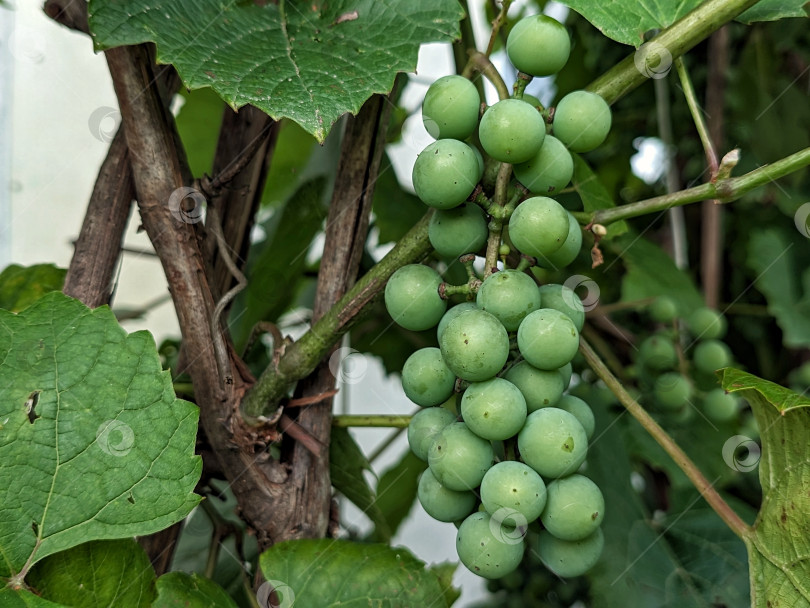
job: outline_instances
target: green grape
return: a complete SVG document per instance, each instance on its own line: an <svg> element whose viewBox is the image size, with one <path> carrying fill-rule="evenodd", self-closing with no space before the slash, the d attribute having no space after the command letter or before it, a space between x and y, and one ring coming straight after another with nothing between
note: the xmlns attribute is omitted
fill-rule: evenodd
<svg viewBox="0 0 810 608"><path fill-rule="evenodd" d="M548 256L560 249L568 236L570 220L568 212L555 200L545 197L531 197L518 205L509 220L509 236L517 249L524 254L540 258Z"/></svg>
<svg viewBox="0 0 810 608"><path fill-rule="evenodd" d="M578 331L582 330L585 320L585 310L581 300L577 294L570 288L563 285L550 283L539 287L543 308L555 309L567 315L573 322Z"/></svg>
<svg viewBox="0 0 810 608"><path fill-rule="evenodd" d="M478 124L478 117L481 101L475 85L469 80L461 76L449 75L438 79L428 88L422 107L422 117L425 128L434 139L450 139L463 140L471 135Z"/></svg>
<svg viewBox="0 0 810 608"><path fill-rule="evenodd" d="M732 360L732 355L727 345L720 341L715 339L708 339L697 344L693 354L693 363L698 370L709 373L728 366Z"/></svg>
<svg viewBox="0 0 810 608"><path fill-rule="evenodd" d="M667 296L659 296L650 304L649 311L651 318L655 321L661 323L670 323L677 317L677 306L674 300Z"/></svg>
<svg viewBox="0 0 810 608"><path fill-rule="evenodd" d="M650 370L658 372L675 368L678 363L678 358L677 351L673 342L668 336L661 334L655 334L646 338L639 346L637 361Z"/></svg>
<svg viewBox="0 0 810 608"><path fill-rule="evenodd" d="M433 518L442 522L452 522L467 517L475 508L477 499L474 493L470 491L461 492L448 489L440 484L429 468L423 472L418 484L417 497L424 510Z"/></svg>
<svg viewBox="0 0 810 608"><path fill-rule="evenodd" d="M479 179L479 164L474 152L466 143L452 139L441 139L427 146L418 156L415 162L412 175L414 188L417 195L426 205L439 209L450 209L456 207L465 201L473 191Z"/></svg>
<svg viewBox="0 0 810 608"><path fill-rule="evenodd" d="M535 76L548 76L559 72L568 60L570 49L570 41L568 33L563 25L554 19L545 15L534 15L525 17L516 23L508 35L506 47L508 57L514 66L521 72Z"/></svg>
<svg viewBox="0 0 810 608"><path fill-rule="evenodd" d="M679 408L688 403L692 395L692 386L689 380L678 372L668 372L658 377L655 381L653 392L656 399L660 406L669 410L674 410Z"/></svg>
<svg viewBox="0 0 810 608"><path fill-rule="evenodd" d="M725 317L719 312L707 307L695 309L690 315L687 320L687 324L692 335L697 339L720 339L725 335L727 327Z"/></svg>
<svg viewBox="0 0 810 608"><path fill-rule="evenodd" d="M734 395L727 393L721 388L716 388L705 394L703 400L703 411L708 418L716 422L726 422L736 418L739 410L739 399Z"/></svg>
<svg viewBox="0 0 810 608"><path fill-rule="evenodd" d="M435 347L427 347L416 351L410 355L403 366L402 375L402 386L406 396L417 405L427 407L439 405L445 401L452 395L455 384L455 376L444 363L439 349Z"/></svg>
<svg viewBox="0 0 810 608"><path fill-rule="evenodd" d="M530 159L522 163L515 164L513 168L516 178L528 189L533 193L544 195L556 193L568 185L573 175L573 159L567 148L555 137L547 135L539 151Z"/></svg>
<svg viewBox="0 0 810 608"><path fill-rule="evenodd" d="M570 212L568 212L569 220L569 231L568 235L560 248L553 252L545 256L537 256L537 264L542 267L553 270L558 270L567 266L575 260L582 247L582 230L578 222Z"/></svg>
<svg viewBox="0 0 810 608"><path fill-rule="evenodd" d="M436 436L428 451L428 461L430 469L441 484L449 489L459 491L471 490L477 487L490 467L494 458L492 447L489 442L477 436L462 422L455 422L442 429Z"/></svg>
<svg viewBox="0 0 810 608"><path fill-rule="evenodd" d="M544 407L555 406L559 401L565 388L562 375L556 370L542 370L535 368L525 361L521 361L509 369L503 377L518 387L526 401L528 413L532 412Z"/></svg>
<svg viewBox="0 0 810 608"><path fill-rule="evenodd" d="M570 362L557 370L560 374L563 380L564 389L563 390L567 389L570 384L571 378L573 374L573 367Z"/></svg>
<svg viewBox="0 0 810 608"><path fill-rule="evenodd" d="M527 161L537 153L543 143L546 132L543 116L532 106L519 99L504 99L489 107L481 119L479 127L479 138L484 151L491 157L500 161L514 164Z"/></svg>
<svg viewBox="0 0 810 608"><path fill-rule="evenodd" d="M526 464L514 461L503 461L495 465L487 471L481 483L480 494L482 503L487 512L497 521L501 521L508 515L512 520L521 519L521 525L527 525L538 518L546 505L546 485L538 473Z"/></svg>
<svg viewBox="0 0 810 608"><path fill-rule="evenodd" d="M563 395L555 406L560 409L567 411L576 417L586 432L586 436L590 440L595 429L595 420L593 412L590 406L585 401L578 397L571 395Z"/></svg>
<svg viewBox="0 0 810 608"><path fill-rule="evenodd" d="M524 428L518 433L518 446L522 460L545 478L553 479L574 473L586 458L588 445L586 432L575 416L561 409L549 407L540 409L528 415Z"/></svg>
<svg viewBox="0 0 810 608"><path fill-rule="evenodd" d="M520 589L524 585L525 577L523 572L518 569L504 576L500 581L503 588L512 591Z"/></svg>
<svg viewBox="0 0 810 608"><path fill-rule="evenodd" d="M571 92L561 99L555 110L553 120L553 134L572 151L581 153L591 151L603 143L611 127L611 111L609 106L602 97L597 94L582 90Z"/></svg>
<svg viewBox="0 0 810 608"><path fill-rule="evenodd" d="M445 329L451 320L452 320L462 312L469 310L478 310L478 305L474 302L464 302L450 308L442 317L437 327L437 339L440 343Z"/></svg>
<svg viewBox="0 0 810 608"><path fill-rule="evenodd" d="M384 297L386 309L396 323L406 329L414 331L419 331L431 328L437 324L445 313L448 303L440 297L438 289L442 281L441 277L432 267L416 264L411 264L402 267L392 274L386 285Z"/></svg>
<svg viewBox="0 0 810 608"><path fill-rule="evenodd" d="M526 401L518 388L510 382L501 378L493 378L486 381L472 383L466 390L461 400L461 415L470 430L481 438L489 440L504 440L514 436L522 427L527 415Z"/></svg>
<svg viewBox="0 0 810 608"><path fill-rule="evenodd" d="M575 541L567 541L556 538L547 531L541 532L537 540L536 549L544 565L556 575L565 578L580 576L589 570L595 565L602 553L604 546L604 537L600 527L591 535L581 540Z"/></svg>
<svg viewBox="0 0 810 608"><path fill-rule="evenodd" d="M431 244L440 255L450 258L457 258L462 255L479 251L487 241L488 233L487 222L483 210L476 204L468 203L452 209L444 210L437 210L430 219L428 230L428 234Z"/></svg>
<svg viewBox="0 0 810 608"><path fill-rule="evenodd" d="M545 529L556 538L569 541L581 540L592 534L599 528L604 516L605 503L601 491L593 481L582 475L574 474L567 477L550 482L547 488L548 495L545 508L540 517Z"/></svg>
<svg viewBox="0 0 810 608"><path fill-rule="evenodd" d="M437 434L450 424L456 421L456 416L448 410L441 407L433 407L418 411L412 418L407 428L407 439L411 450L418 459L428 461L428 451L435 439Z"/></svg>
<svg viewBox="0 0 810 608"><path fill-rule="evenodd" d="M509 338L506 330L496 317L484 310L468 310L460 313L447 324L440 341L441 352L446 364L455 375L467 381L478 382L486 380L494 376L503 368L509 353Z"/></svg>
<svg viewBox="0 0 810 608"><path fill-rule="evenodd" d="M538 108L543 108L543 105L539 98L533 95L524 92L521 100L527 103L533 107Z"/></svg>
<svg viewBox="0 0 810 608"><path fill-rule="evenodd" d="M554 309L543 308L530 313L521 323L517 333L518 348L525 359L533 366L539 369L550 370L558 369L572 360L579 347L579 334L572 320L566 314Z"/></svg>
<svg viewBox="0 0 810 608"><path fill-rule="evenodd" d="M541 296L538 287L534 281L528 274L514 270L505 270L495 273L486 278L478 291L476 299L479 308L493 314L503 325L509 331L516 331L524 318L530 313L540 308L541 302Z"/></svg>
<svg viewBox="0 0 810 608"><path fill-rule="evenodd" d="M467 517L458 529L456 540L456 548L460 561L472 572L482 577L490 579L499 578L517 569L523 557L524 547L524 541L521 537L513 538L508 532L502 534L503 530L499 524L492 522L489 514L485 512L476 512Z"/></svg>

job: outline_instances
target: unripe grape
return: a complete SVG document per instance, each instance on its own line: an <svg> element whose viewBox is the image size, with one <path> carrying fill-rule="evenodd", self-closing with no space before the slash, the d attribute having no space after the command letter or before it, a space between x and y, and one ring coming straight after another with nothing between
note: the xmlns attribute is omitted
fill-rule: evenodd
<svg viewBox="0 0 810 608"><path fill-rule="evenodd" d="M564 389L563 390L567 389L570 384L571 378L573 374L573 367L570 362L557 370L560 374L563 380Z"/></svg>
<svg viewBox="0 0 810 608"><path fill-rule="evenodd" d="M536 549L544 565L556 575L565 578L580 576L589 570L595 565L602 553L604 546L604 536L600 527L591 535L581 540L575 541L567 541L556 538L547 531L541 532L537 540Z"/></svg>
<svg viewBox="0 0 810 608"><path fill-rule="evenodd" d="M552 309L542 308L531 313L525 318L518 329L517 336L518 348L525 359L533 366L539 369L550 370L558 369L572 360L579 347L579 333L570 317L559 311Z"/></svg>
<svg viewBox="0 0 810 608"><path fill-rule="evenodd" d="M481 483L480 493L482 503L488 513L496 519L509 515L513 520L518 519L516 512L526 525L536 520L543 511L546 504L546 486L539 474L526 464L514 461L503 461L495 465L487 471Z"/></svg>
<svg viewBox="0 0 810 608"><path fill-rule="evenodd" d="M549 256L562 246L569 234L569 214L557 201L546 197L534 197L526 200L518 205L509 220L509 237L517 248L524 254L540 258Z"/></svg>
<svg viewBox="0 0 810 608"><path fill-rule="evenodd" d="M461 313L467 310L478 310L478 305L474 302L463 302L450 308L442 317L437 327L437 340L441 342L443 333L449 322Z"/></svg>
<svg viewBox="0 0 810 608"><path fill-rule="evenodd" d="M673 342L670 338L662 334L655 334L648 337L639 345L638 356L638 361L648 369L657 372L672 369L677 365L678 361L677 351Z"/></svg>
<svg viewBox="0 0 810 608"><path fill-rule="evenodd" d="M575 260L582 247L582 230L579 224L572 214L569 211L569 232L561 247L555 251L545 256L537 256L537 265L552 270L558 270L567 266Z"/></svg>
<svg viewBox="0 0 810 608"><path fill-rule="evenodd" d="M583 400L573 395L563 395L555 406L560 409L567 411L576 417L586 432L586 436L590 440L595 429L595 420L593 412L589 405Z"/></svg>
<svg viewBox="0 0 810 608"><path fill-rule="evenodd" d="M455 376L444 363L439 349L435 347L428 347L417 350L410 355L403 366L402 375L402 386L406 396L417 405L427 407L439 405L445 401L452 395L455 384Z"/></svg>
<svg viewBox="0 0 810 608"><path fill-rule="evenodd" d="M428 88L422 107L422 116L424 125L429 134L436 139L450 139L463 140L471 135L478 124L478 118L480 103L480 97L474 84L469 80L461 76L449 75L438 79Z"/></svg>
<svg viewBox="0 0 810 608"><path fill-rule="evenodd" d="M516 177L523 185L533 193L541 195L554 195L568 185L573 175L573 159L567 148L555 137L547 135L539 151L530 159L522 163L515 164L513 169Z"/></svg>
<svg viewBox="0 0 810 608"><path fill-rule="evenodd" d="M514 436L522 427L527 415L526 401L518 388L507 380L500 378L493 378L483 382L474 382L466 390L461 400L461 414L469 429L478 436L488 440L504 440Z"/></svg>
<svg viewBox="0 0 810 608"><path fill-rule="evenodd" d="M529 415L523 428L518 435L518 446L522 460L545 478L552 479L574 473L586 458L588 444L585 430L575 417L566 411L551 407L539 409Z"/></svg>
<svg viewBox="0 0 810 608"><path fill-rule="evenodd" d="M561 142L574 152L589 152L603 143L610 129L612 120L610 107L600 95L581 90L572 92L562 98L556 107L553 120L553 133Z"/></svg>
<svg viewBox="0 0 810 608"><path fill-rule="evenodd" d="M677 306L674 300L667 296L659 296L650 304L649 311L651 318L655 321L661 323L670 323L677 317Z"/></svg>
<svg viewBox="0 0 810 608"><path fill-rule="evenodd" d="M504 326L509 331L517 330L522 320L530 313L540 308L541 304L541 296L537 285L531 277L523 272L507 269L493 274L486 278L478 290L476 301L479 308L493 314Z"/></svg>
<svg viewBox="0 0 810 608"><path fill-rule="evenodd" d="M726 334L726 321L724 316L717 311L707 307L695 309L688 317L687 324L692 335L697 339L720 339Z"/></svg>
<svg viewBox="0 0 810 608"><path fill-rule="evenodd" d="M533 367L526 361L521 361L509 369L503 377L518 387L526 401L528 413L544 407L555 406L559 401L564 390L563 377L558 370L541 370Z"/></svg>
<svg viewBox="0 0 810 608"><path fill-rule="evenodd" d="M452 139L442 139L428 145L418 156L415 162L412 175L414 188L417 195L426 205L439 209L450 209L456 207L465 201L473 191L479 179L479 165L475 154L468 144Z"/></svg>
<svg viewBox="0 0 810 608"><path fill-rule="evenodd" d="M516 23L508 35L506 48L510 61L521 72L535 76L546 76L554 74L560 71L567 61L570 53L570 39L568 33L563 25L554 19L545 15L534 15L525 17Z"/></svg>
<svg viewBox="0 0 810 608"><path fill-rule="evenodd" d="M703 401L703 409L706 416L711 420L718 422L726 422L736 418L739 410L739 400L735 395L727 393L721 388L716 388L705 394Z"/></svg>
<svg viewBox="0 0 810 608"><path fill-rule="evenodd" d="M431 267L418 264L411 264L402 267L392 274L386 285L384 297L386 309L396 323L405 328L414 331L419 331L427 329L436 325L445 313L448 303L440 297L438 290L439 286L442 282L441 276Z"/></svg>
<svg viewBox="0 0 810 608"><path fill-rule="evenodd" d="M539 287L543 307L557 310L568 316L573 322L578 331L582 330L585 320L585 310L581 299L573 290L566 286L558 284L550 283Z"/></svg>
<svg viewBox="0 0 810 608"><path fill-rule="evenodd" d="M688 379L676 372L668 372L658 377L655 382L654 387L654 394L656 399L660 406L666 409L675 410L688 403L692 395L692 386Z"/></svg>
<svg viewBox="0 0 810 608"><path fill-rule="evenodd" d="M418 411L412 418L407 429L407 438L411 450L418 459L428 461L428 451L438 433L450 424L456 421L456 416L448 410L441 407L433 407Z"/></svg>
<svg viewBox="0 0 810 608"><path fill-rule="evenodd" d="M728 366L732 360L732 355L730 350L727 345L720 341L715 339L708 339L697 344L693 354L693 363L698 370L709 373Z"/></svg>
<svg viewBox="0 0 810 608"><path fill-rule="evenodd" d="M488 579L499 578L517 569L523 557L524 547L524 541L520 538L514 538L508 533L502 534L503 530L499 524L492 522L489 514L485 512L476 512L466 518L459 528L456 540L456 549L460 560L469 570L478 575Z"/></svg>
<svg viewBox="0 0 810 608"><path fill-rule="evenodd" d="M546 134L545 123L540 113L532 106L519 99L504 99L489 107L481 119L479 127L479 138L484 151L491 157L500 161L514 164L527 161L537 153L543 143Z"/></svg>
<svg viewBox="0 0 810 608"><path fill-rule="evenodd" d="M494 454L490 443L471 432L463 422L456 422L449 425L437 434L428 451L428 461L430 469L441 484L449 489L459 491L471 490L477 487L490 467L494 458Z"/></svg>
<svg viewBox="0 0 810 608"><path fill-rule="evenodd" d="M475 508L477 499L474 493L470 491L461 492L448 489L439 483L429 468L423 472L418 484L417 498L426 512L435 519L442 522L451 522L467 517Z"/></svg>
<svg viewBox="0 0 810 608"><path fill-rule="evenodd" d="M604 517L605 502L601 491L593 481L583 475L575 474L548 483L546 506L540 518L546 530L557 538L569 541L580 540L594 533L599 527Z"/></svg>
<svg viewBox="0 0 810 608"><path fill-rule="evenodd" d="M503 367L509 355L509 338L506 330L497 318L484 310L469 310L462 312L449 322L442 335L440 342L441 352L446 364L455 375L467 381L478 382L494 377Z"/></svg>
<svg viewBox="0 0 810 608"><path fill-rule="evenodd" d="M461 205L453 209L443 210L437 210L430 219L428 230L428 234L431 244L440 255L450 258L457 258L462 255L479 251L486 242L488 234L487 222L483 210L476 204L470 203Z"/></svg>

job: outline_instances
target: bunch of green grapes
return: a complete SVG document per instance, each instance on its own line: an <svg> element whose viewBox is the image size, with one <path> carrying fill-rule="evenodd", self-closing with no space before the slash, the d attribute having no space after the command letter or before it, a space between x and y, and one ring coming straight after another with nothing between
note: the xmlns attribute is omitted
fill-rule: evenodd
<svg viewBox="0 0 810 608"><path fill-rule="evenodd" d="M385 289L385 306L395 322L409 330L424 330L437 326L438 345L413 352L402 369L402 387L408 398L424 409L414 416L407 432L412 452L430 465L419 481L418 498L424 509L435 519L458 524L456 549L464 566L484 578L497 579L515 571L523 560L529 524L540 529L530 549L556 576L579 576L595 564L603 548L602 522L605 506L601 490L580 472L594 428L594 416L586 402L565 393L584 320L583 304L572 290L557 284L540 286L525 270L533 263L556 269L570 264L581 249L583 235L575 218L552 197L571 181L573 166L570 151L590 151L606 138L611 122L610 108L600 96L580 90L563 97L552 114L519 95L483 109L476 87L462 76L445 76L428 89L422 110L425 127L437 140L420 152L413 169L414 190L425 204L436 209L429 226L429 240L440 255L459 257L470 277L466 285L449 285L428 265L406 265L393 274ZM523 81L558 71L568 59L569 39L564 26L547 16L534 16L521 20L508 35L507 50ZM514 169L511 200L495 203L480 182L486 165ZM488 267L480 278L472 262L485 243L489 254L500 253L504 268ZM514 247L522 256L513 269L506 266L507 257ZM448 309L449 295L465 295L467 300ZM483 153L469 139L476 129ZM498 239L507 225L509 242Z"/></svg>

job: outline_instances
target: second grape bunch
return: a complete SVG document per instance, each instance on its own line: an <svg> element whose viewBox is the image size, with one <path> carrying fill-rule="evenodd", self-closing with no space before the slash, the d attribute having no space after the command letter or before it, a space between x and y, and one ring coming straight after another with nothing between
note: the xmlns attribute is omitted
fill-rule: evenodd
<svg viewBox="0 0 810 608"><path fill-rule="evenodd" d="M431 517L458 525L456 548L460 559L472 572L486 578L500 578L516 570L528 549L559 577L581 576L597 562L604 544L601 527L606 504L597 485L581 473L594 427L594 416L586 402L566 393L586 314L575 292L560 284L541 285L525 270L535 264L555 271L573 262L582 247L582 231L573 216L552 197L566 187L573 176L572 152L587 152L602 144L612 124L609 106L599 95L579 90L564 96L551 113L516 86L514 97L503 99L483 110L477 88L464 77L452 75L438 79L427 91L422 110L424 126L436 140L420 153L413 168L413 185L421 201L436 210L429 224L429 241L441 256L461 259L470 280L464 285L448 285L430 265L407 265L393 274L385 289L385 306L395 322L408 330L421 331L436 327L438 345L413 352L402 369L402 388L409 399L424 408L414 416L407 432L413 454L429 464L417 487L419 501ZM522 83L558 72L567 61L571 43L563 25L545 15L524 18L511 29L505 47ZM502 269L487 263L481 277L472 264L486 246L485 260L502 260ZM532 547L525 547L529 526L540 530ZM485 172L499 176L494 184L483 179ZM465 300L448 308L450 297ZM477 133L480 150L470 137Z"/></svg>

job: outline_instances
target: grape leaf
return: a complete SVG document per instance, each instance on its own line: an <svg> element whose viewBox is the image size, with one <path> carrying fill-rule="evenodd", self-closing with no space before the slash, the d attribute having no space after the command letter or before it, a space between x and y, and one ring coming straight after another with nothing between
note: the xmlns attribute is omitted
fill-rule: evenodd
<svg viewBox="0 0 810 608"><path fill-rule="evenodd" d="M188 89L210 86L235 109L250 103L277 119L289 117L322 142L338 117L347 112L357 113L365 100L375 93L386 93L391 89L397 72L415 70L419 45L424 42L449 41L459 36L459 21L464 15L458 0L337 0L330 2L221 2L217 0L197 0L191 10L186 0L91 0L89 7L90 26L96 49L155 41L159 63L173 63Z"/></svg>
<svg viewBox="0 0 810 608"><path fill-rule="evenodd" d="M385 243L398 241L426 212L427 208L419 198L404 189L400 184L387 154L383 154L377 180L375 184L373 199L374 224L379 230L379 243Z"/></svg>
<svg viewBox="0 0 810 608"><path fill-rule="evenodd" d="M744 537L750 558L752 606L810 606L810 538L806 533L810 526L810 399L771 382L734 368L726 368L717 372L724 390L743 396L751 404L761 435L761 454L757 455L746 438L731 437L738 444L746 444L748 455L740 462L732 451L726 455L730 466L749 468L759 458L759 476L763 493L762 505L753 529Z"/></svg>
<svg viewBox="0 0 810 608"><path fill-rule="evenodd" d="M36 300L51 291L61 291L67 271L50 264L42 264L25 267L13 264L5 268L0 275L0 308L14 312L18 312L32 304Z"/></svg>
<svg viewBox="0 0 810 608"><path fill-rule="evenodd" d="M82 544L71 549L49 556L40 562L32 569L27 581L44 598L76 608L95 608L99 606L125 606L133 608L150 607L155 595L154 591L155 573L145 552L133 538L110 541L96 541Z"/></svg>
<svg viewBox="0 0 810 608"><path fill-rule="evenodd" d="M219 585L209 579L200 576L195 573L189 574L182 572L169 572L158 579L156 584L157 598L152 604L153 608L237 608L237 604L233 600Z"/></svg>
<svg viewBox="0 0 810 608"><path fill-rule="evenodd" d="M593 171L583 159L577 154L572 154L574 165L574 173L572 179L572 184L582 199L584 212L591 212L601 209L615 208L615 203L607 190ZM628 228L624 219L608 225L606 238L616 237L626 232Z"/></svg>
<svg viewBox="0 0 810 608"><path fill-rule="evenodd" d="M390 534L395 534L400 525L410 512L416 499L419 475L427 468L427 463L416 457L408 448L399 461L381 475L376 489L377 499L376 503L383 514L390 529ZM376 542L385 540L385 530L375 530L372 537Z"/></svg>
<svg viewBox="0 0 810 608"><path fill-rule="evenodd" d="M121 538L154 533L184 518L200 499L192 493L201 473L201 459L194 454L198 416L197 406L175 398L169 373L163 372L153 339L148 332L125 333L107 306L93 310L59 292L52 292L18 314L0 311L0 463L0 576L22 578L30 566L47 556L91 540Z"/></svg>
<svg viewBox="0 0 810 608"><path fill-rule="evenodd" d="M424 563L417 559L406 549L399 547L393 548L383 544L364 544L332 539L303 539L282 542L273 546L260 556L260 567L268 583L259 590L259 601L267 599L272 589L276 589L278 603L283 606L305 606L353 608L372 606L380 608L393 608L401 606L429 606L436 608L450 606L453 599L447 588L446 572L426 569Z"/></svg>
<svg viewBox="0 0 810 608"><path fill-rule="evenodd" d="M810 14L810 9L806 0L760 0L758 3L741 14L736 20L746 24L750 24L757 21L774 21L783 18L789 18L808 17Z"/></svg>
<svg viewBox="0 0 810 608"><path fill-rule="evenodd" d="M27 590L21 589L0 588L0 605L4 608L64 608L64 604L59 604L42 598Z"/></svg>
<svg viewBox="0 0 810 608"><path fill-rule="evenodd" d="M181 90L180 94L185 101L176 117L176 125L185 149L190 170L194 176L200 176L212 173L213 163L225 104L210 88L196 91L189 91Z"/></svg>

